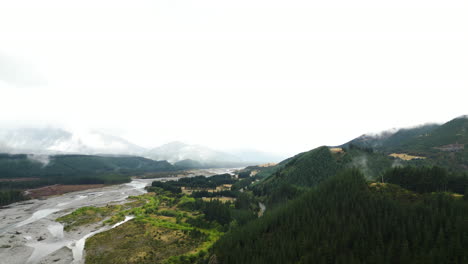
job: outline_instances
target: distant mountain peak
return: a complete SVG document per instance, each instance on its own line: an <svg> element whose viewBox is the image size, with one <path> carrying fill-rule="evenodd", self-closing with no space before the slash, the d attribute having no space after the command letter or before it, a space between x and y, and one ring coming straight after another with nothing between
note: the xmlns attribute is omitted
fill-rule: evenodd
<svg viewBox="0 0 468 264"><path fill-rule="evenodd" d="M144 151L144 149L121 138L109 135L96 131L67 131L63 129L51 127L45 127L43 128L21 128L5 130L0 135L0 146L8 152L19 153L48 154L70 153L81 154L138 154Z"/></svg>
<svg viewBox="0 0 468 264"><path fill-rule="evenodd" d="M172 163L187 160L191 160L203 164L203 166L238 166L269 162L277 161L266 153L255 151L236 153L229 151L220 151L199 145L188 144L180 141L174 141L149 150L134 144L122 138L104 133L94 130L75 130L71 131L60 128L52 127L44 127L40 128L15 128L0 130L0 152L9 153L43 154L48 155L57 154L118 155L132 155L143 156L155 160L166 160ZM189 165L188 161L184 163Z"/></svg>
<svg viewBox="0 0 468 264"><path fill-rule="evenodd" d="M150 158L160 160L167 160L173 163L185 160L192 160L200 162L240 162L241 160L237 157L233 155L219 151L206 147L198 145L190 145L179 141L175 141L160 146L147 151L145 155Z"/></svg>

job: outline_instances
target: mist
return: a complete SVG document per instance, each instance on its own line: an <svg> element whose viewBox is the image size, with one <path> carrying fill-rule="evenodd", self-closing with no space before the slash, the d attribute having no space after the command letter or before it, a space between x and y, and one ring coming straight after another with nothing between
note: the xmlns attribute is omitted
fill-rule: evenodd
<svg viewBox="0 0 468 264"><path fill-rule="evenodd" d="M41 163L43 166L43 167L47 166L50 162L50 156L48 155L28 154L27 157L29 160Z"/></svg>
<svg viewBox="0 0 468 264"><path fill-rule="evenodd" d="M261 0L232 2L186 1L176 3L145 1L130 2L105 0L70 2L47 0L41 2L25 1L3 1L0 10L0 114L0 123L61 126L69 130L95 130L119 137L144 148L153 148L172 141L180 141L216 149L251 149L288 156L323 145L337 145L363 134L430 122L444 122L466 112L468 57L466 32L467 18L463 10L465 1L451 0L441 9L439 3L416 0L385 2L356 1L351 5L343 1L321 2L308 1L274 2Z"/></svg>

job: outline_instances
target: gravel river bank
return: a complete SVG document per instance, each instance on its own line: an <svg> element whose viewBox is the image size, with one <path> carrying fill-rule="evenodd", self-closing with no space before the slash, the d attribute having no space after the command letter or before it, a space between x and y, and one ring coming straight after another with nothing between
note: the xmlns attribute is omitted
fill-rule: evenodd
<svg viewBox="0 0 468 264"><path fill-rule="evenodd" d="M77 231L64 232L63 225L54 220L83 206L104 206L108 204L116 204L124 202L128 197L145 193L145 187L153 181L158 180L164 181L169 179L173 180L178 178L160 178L158 179L135 179L129 183L69 193L44 199L36 199L12 204L8 208L0 209L0 264L51 263L62 264L84 263L83 250L86 239L94 234L105 231L118 225L102 227L101 223L81 227ZM230 169L213 169L211 170L195 170L192 175L204 175L208 176L234 171ZM128 217L123 221L129 221L132 217Z"/></svg>

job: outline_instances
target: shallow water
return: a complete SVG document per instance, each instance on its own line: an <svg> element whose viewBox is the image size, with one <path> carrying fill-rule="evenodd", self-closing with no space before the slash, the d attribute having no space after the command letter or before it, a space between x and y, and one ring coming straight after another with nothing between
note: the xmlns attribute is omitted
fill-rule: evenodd
<svg viewBox="0 0 468 264"><path fill-rule="evenodd" d="M41 219L46 217L55 212L60 211L60 209L56 208L52 208L50 209L43 209L33 213L33 215L29 218L17 224L16 227L20 227L34 222Z"/></svg>
<svg viewBox="0 0 468 264"><path fill-rule="evenodd" d="M49 232L52 236L56 238L61 239L64 237L64 226L60 223L54 223L50 225L47 228Z"/></svg>
<svg viewBox="0 0 468 264"><path fill-rule="evenodd" d="M87 238L99 232L104 231L112 227L106 227L96 230L89 230L89 228L67 233L63 231L63 225L55 221L55 219L83 206L103 206L124 201L128 196L135 195L139 195L145 192L144 188L155 179L138 179L131 182L131 183L81 191L77 193L70 193L41 200L32 200L27 203L20 203L14 204L9 208L0 210L0 245L10 245L12 248L4 248L0 249L0 263L29 263L33 264L39 262L49 255L64 247L70 248L73 255L74 263L82 263L84 245ZM127 218L118 224L120 224L132 218Z"/></svg>
<svg viewBox="0 0 468 264"><path fill-rule="evenodd" d="M129 183L70 193L41 200L32 200L25 202L13 204L8 208L0 209L0 246L9 245L9 248L0 247L0 263L17 264L34 264L39 262L44 263L55 263L58 258L60 263L70 263L72 258L74 263L83 263L83 252L86 239L97 233L102 232L131 220L133 217L127 217L122 221L111 227L83 227L76 231L64 232L63 225L54 220L84 206L103 206L122 202L130 196L144 194L147 186L153 181L177 180L177 178L160 178L158 179L136 179ZM193 175L212 175L232 172L232 169L193 170ZM54 260L48 257L54 255ZM63 248L68 250L57 251Z"/></svg>
<svg viewBox="0 0 468 264"><path fill-rule="evenodd" d="M73 253L73 257L74 261L73 263L79 263L81 262L83 258L83 254L85 243L87 238L91 237L96 234L102 232L112 229L134 218L133 216L126 216L124 220L115 224L111 227L104 227L100 229L86 235L82 238L75 242L73 245L69 246Z"/></svg>

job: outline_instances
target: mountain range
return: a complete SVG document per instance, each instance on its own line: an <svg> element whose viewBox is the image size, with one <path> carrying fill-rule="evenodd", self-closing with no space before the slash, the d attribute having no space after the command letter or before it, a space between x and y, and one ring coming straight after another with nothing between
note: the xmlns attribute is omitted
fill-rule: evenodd
<svg viewBox="0 0 468 264"><path fill-rule="evenodd" d="M339 146L323 146L306 152L300 153L279 163L272 167L246 167L242 173L263 179L251 189L258 195L267 195L266 202L271 204L277 203L296 195L298 191L305 187L312 187L343 170L354 168L359 169L368 180L381 179L383 173L392 168L405 166L418 167L426 167L439 166L452 173L466 173L468 168L468 148L464 148L468 142L468 119L465 115L440 125L436 124L431 124L385 132L377 135L363 135Z"/></svg>
<svg viewBox="0 0 468 264"><path fill-rule="evenodd" d="M457 234L467 233L468 185L468 152L465 147L468 142L468 117L462 116L440 125L432 124L390 131L375 135L363 135L340 146L323 146L296 155L270 167L253 166L245 168L238 174L244 178L235 185L242 189L242 195L250 194L263 202L268 210L263 216L227 233L214 245L211 258L220 263L462 263L468 263L466 247L468 241Z"/></svg>
<svg viewBox="0 0 468 264"><path fill-rule="evenodd" d="M152 149L145 148L132 143L125 139L97 131L68 131L64 129L51 127L44 127L42 128L26 128L6 129L0 131L0 153L21 154L21 153L47 155L64 154L109 155L129 155L140 156L156 160L166 160L172 163L181 162L184 164L191 164L192 167L206 167L241 166L251 164L274 162L280 161L283 157L253 150L220 151L199 145L192 145L180 142L171 142Z"/></svg>
<svg viewBox="0 0 468 264"><path fill-rule="evenodd" d="M139 216L149 220L156 219L153 225L122 225L117 240L125 245L109 243L110 239L103 240L107 248L105 257L94 263L116 263L108 257L128 258L140 253L141 246L132 239L140 237L143 242L155 240L154 232L148 237L133 235L137 231L145 234L148 227L164 227L155 224L167 223L173 228L184 228L193 224L193 230L211 228L227 231L205 251L186 257L171 256L172 263L394 263L468 263L466 251L468 226L466 222L468 215L468 153L465 147L468 142L468 118L463 116L442 124L431 124L386 132L376 135L363 135L339 146L323 146L301 153L275 164L266 164L247 167L239 171L237 180L228 175L217 176L232 183L231 189L217 192L182 194L180 185L160 184L152 184L155 197L171 198L174 204L185 205L169 213L159 209L159 203L147 203ZM7 190L0 198L0 206L24 199L18 190L53 184L87 184L92 183L111 184L129 182L132 175L160 172L164 173L181 169L207 165L212 159L220 163L233 161L237 156L179 142L175 142L153 149L143 150L141 155L152 155L153 159L167 159L175 164L133 156L89 155L52 155L46 165L33 160L41 156L0 154L0 185ZM56 131L57 136L39 137L34 133L6 147L26 150L41 146L48 151L55 151L55 147L45 148L72 141L75 137ZM192 219L176 221L188 207L192 211L202 210ZM186 179L187 186L200 186L206 178L201 176ZM236 199L234 203L212 200L216 194ZM154 263L154 259L142 259L137 263ZM205 201L194 195L213 195ZM199 238L202 233L193 232L191 236ZM130 229L132 235L120 236ZM154 251L161 252L160 242ZM16 177L24 180L10 181ZM93 253L100 257L102 251ZM135 244L137 249L126 245Z"/></svg>
<svg viewBox="0 0 468 264"><path fill-rule="evenodd" d="M403 150L416 153L436 152L437 149L446 145L457 144L468 144L468 138L467 133L468 127L468 116L461 116L443 124L427 124L410 128L404 128L392 131L384 132L377 135L373 135L365 134L342 145L345 146L352 144L364 147L370 147L384 151L398 151Z"/></svg>
<svg viewBox="0 0 468 264"><path fill-rule="evenodd" d="M53 154L125 154L129 155L143 153L145 149L129 142L124 139L95 131L71 132L63 129L50 127L44 127L42 128L20 128L3 130L0 134L0 146L3 146L0 151L11 153Z"/></svg>
<svg viewBox="0 0 468 264"><path fill-rule="evenodd" d="M340 147L345 147L353 145L363 148L371 148L376 151L386 154L407 155L406 158L417 157L420 159L432 162L436 165L447 167L454 170L464 170L468 169L468 148L465 147L468 143L468 116L461 116L443 124L428 124L412 128L400 129L392 133L377 136L363 135L344 144Z"/></svg>

